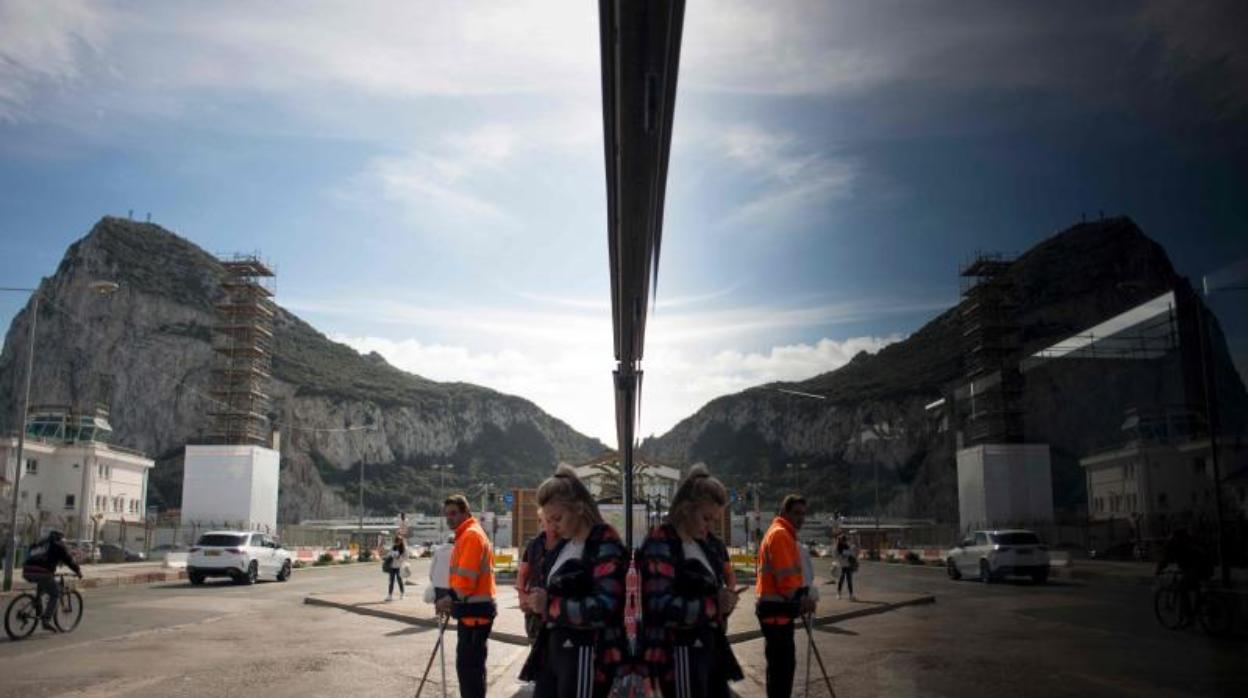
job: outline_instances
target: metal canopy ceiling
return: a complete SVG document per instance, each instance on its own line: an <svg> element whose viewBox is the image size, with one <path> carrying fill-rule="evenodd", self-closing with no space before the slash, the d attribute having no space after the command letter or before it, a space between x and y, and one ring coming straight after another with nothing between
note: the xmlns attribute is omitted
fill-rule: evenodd
<svg viewBox="0 0 1248 698"><path fill-rule="evenodd" d="M625 479L625 541L632 549L632 475L635 426L640 402L641 370L647 312L658 269L666 180L671 138L684 11L684 0L600 0L600 33L609 248L614 336L617 437Z"/></svg>

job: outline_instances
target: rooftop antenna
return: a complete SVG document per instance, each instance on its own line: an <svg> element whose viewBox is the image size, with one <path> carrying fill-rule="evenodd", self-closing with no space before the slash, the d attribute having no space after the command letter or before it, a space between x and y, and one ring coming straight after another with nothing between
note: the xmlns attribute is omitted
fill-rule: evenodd
<svg viewBox="0 0 1248 698"><path fill-rule="evenodd" d="M151 213L147 211L146 218L146 223L150 223L151 221Z"/></svg>
<svg viewBox="0 0 1248 698"><path fill-rule="evenodd" d="M129 220L133 220L133 209L128 209L128 218Z"/></svg>

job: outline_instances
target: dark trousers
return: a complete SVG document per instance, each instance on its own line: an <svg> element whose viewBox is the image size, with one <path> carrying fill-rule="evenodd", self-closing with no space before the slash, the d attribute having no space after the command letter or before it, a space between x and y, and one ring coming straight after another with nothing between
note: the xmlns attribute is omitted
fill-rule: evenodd
<svg viewBox="0 0 1248 698"><path fill-rule="evenodd" d="M854 595L853 582L853 572L846 567L841 567L840 576L838 580L837 589L838 594L841 593L842 585L847 583L850 596Z"/></svg>
<svg viewBox="0 0 1248 698"><path fill-rule="evenodd" d="M389 586L388 593L392 596L396 581L397 580L401 595L405 592L404 582L401 574L401 570L392 569L389 573Z"/></svg>
<svg viewBox="0 0 1248 698"><path fill-rule="evenodd" d="M765 623L761 625L765 642L766 672L766 691L768 698L791 698L793 684L796 667L795 639L795 628L794 623L779 625Z"/></svg>
<svg viewBox="0 0 1248 698"><path fill-rule="evenodd" d="M43 605L43 619L52 619L60 596L60 588L53 574L22 573L25 580L36 585L38 598Z"/></svg>
<svg viewBox="0 0 1248 698"><path fill-rule="evenodd" d="M596 684L595 647L594 633L570 630L556 627L547 631L544 661L534 689L533 698L595 698L606 695L610 688L610 684L600 685Z"/></svg>
<svg viewBox="0 0 1248 698"><path fill-rule="evenodd" d="M664 698L729 698L728 676L724 666L718 666L714 632L709 630L705 632L693 633L687 638L679 638L671 648L674 677L672 682L662 681L660 687Z"/></svg>
<svg viewBox="0 0 1248 698"><path fill-rule="evenodd" d="M460 695L464 698L484 698L486 694L486 675L487 643L492 627L492 623L472 626L463 625L462 621L457 627L457 641L456 670L460 688Z"/></svg>

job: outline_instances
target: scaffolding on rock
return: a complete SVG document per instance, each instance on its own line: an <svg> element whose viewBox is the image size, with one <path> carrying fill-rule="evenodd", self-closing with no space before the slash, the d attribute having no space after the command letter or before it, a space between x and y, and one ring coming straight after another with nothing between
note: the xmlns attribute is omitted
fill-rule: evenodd
<svg viewBox="0 0 1248 698"><path fill-rule="evenodd" d="M274 319L276 315L273 286L275 275L271 268L256 255L237 255L220 261L225 273L222 299L216 304L219 322L214 328L213 345L215 356L211 393L215 404L210 414L213 418L213 427L209 434L211 442L220 444L268 446L270 442L269 412L271 399L266 390L271 374Z"/></svg>
<svg viewBox="0 0 1248 698"><path fill-rule="evenodd" d="M963 280L963 302L960 315L969 403L966 434L967 445L986 443L1021 443L1023 439L1023 414L1020 404L1023 388L1023 378L1017 361L1021 343L1017 318L1018 302L1016 287L1009 272L1013 261L998 254L979 253L973 261L962 266L959 272Z"/></svg>

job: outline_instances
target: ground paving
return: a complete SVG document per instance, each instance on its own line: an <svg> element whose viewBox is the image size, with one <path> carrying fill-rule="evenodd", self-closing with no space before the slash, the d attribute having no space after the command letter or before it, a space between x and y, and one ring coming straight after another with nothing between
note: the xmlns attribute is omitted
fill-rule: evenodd
<svg viewBox="0 0 1248 698"><path fill-rule="evenodd" d="M384 696L413 693L435 643L437 630L407 620L373 616L305 603L310 596L349 599L368 608L431 618L430 609L411 594L401 603L383 604L386 578L373 565L300 569L290 582L239 586L217 581L196 588L183 581L85 590L87 614L78 630L66 636L40 632L25 642L0 641L0 696L253 696ZM864 563L856 581L861 605L825 596L820 616L874 608L872 600L930 595L935 601L867 615L836 617L813 633L840 697L1008 695L1019 696L1248 696L1244 667L1248 649L1243 638L1217 642L1195 631L1163 631L1152 618L1150 588L1063 580L1051 584L951 582L936 569ZM487 668L492 696L522 696L528 690L514 679L528 651L522 646L492 641ZM762 696L764 668L762 640L744 639L733 646L747 677L732 688L740 696ZM439 664L435 662L425 696L442 694ZM453 639L447 649L449 695L455 695ZM798 694L808 665L799 634ZM500 586L500 605L514 607L514 591ZM749 599L733 621L750 627ZM416 582L425 577L424 561L416 563ZM810 696L827 695L821 684L813 684Z"/></svg>

